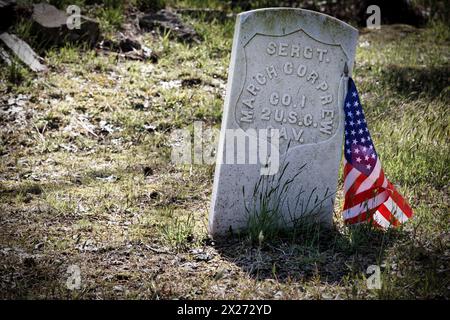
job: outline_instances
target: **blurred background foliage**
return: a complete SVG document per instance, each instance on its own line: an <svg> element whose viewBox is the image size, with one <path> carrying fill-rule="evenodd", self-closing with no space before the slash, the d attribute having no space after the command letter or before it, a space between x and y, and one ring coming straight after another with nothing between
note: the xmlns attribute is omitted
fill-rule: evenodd
<svg viewBox="0 0 450 320"><path fill-rule="evenodd" d="M382 23L389 23L393 21L416 25L421 25L430 20L438 20L449 23L450 11L450 7L447 0L365 0L361 1L353 0L305 0L301 1L295 0L231 0L227 1L211 0L96 0L18 0L18 3L25 4L47 2L61 9L65 8L69 5L93 5L100 6L105 10L123 10L130 7L138 9L142 11L157 11L166 7L175 8L205 8L214 9L237 13L238 12L268 7L294 7L315 10L331 15L343 20L363 26L367 17L366 8L370 5L378 5L381 9Z"/></svg>

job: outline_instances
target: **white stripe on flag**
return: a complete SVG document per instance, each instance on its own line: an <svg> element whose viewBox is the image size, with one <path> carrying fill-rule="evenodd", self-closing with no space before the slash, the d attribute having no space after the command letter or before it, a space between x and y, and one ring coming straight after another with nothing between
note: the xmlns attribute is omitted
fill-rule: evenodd
<svg viewBox="0 0 450 320"><path fill-rule="evenodd" d="M348 193L347 192L356 180L359 177L360 173L357 169L353 168L352 168L350 172L349 172L344 180L344 193Z"/></svg>
<svg viewBox="0 0 450 320"><path fill-rule="evenodd" d="M386 188L388 185L388 181L386 177L387 176L384 176L384 180L382 186L384 188Z"/></svg>
<svg viewBox="0 0 450 320"><path fill-rule="evenodd" d="M371 188L375 182L379 177L381 170L381 164L378 158L377 161L373 170L371 174L365 179L363 183L361 183L361 184L356 192L356 194L362 192Z"/></svg>
<svg viewBox="0 0 450 320"><path fill-rule="evenodd" d="M378 211L376 211L373 216L373 219L382 227L387 229L392 224Z"/></svg>
<svg viewBox="0 0 450 320"><path fill-rule="evenodd" d="M361 213L374 208L385 202L387 197L388 197L388 193L385 191L370 199L343 211L343 214L344 220L350 219L355 217Z"/></svg>
<svg viewBox="0 0 450 320"><path fill-rule="evenodd" d="M389 211L390 211L392 215L394 215L397 220L402 223L403 223L408 220L408 218L401 209L390 196L387 201L384 204Z"/></svg>

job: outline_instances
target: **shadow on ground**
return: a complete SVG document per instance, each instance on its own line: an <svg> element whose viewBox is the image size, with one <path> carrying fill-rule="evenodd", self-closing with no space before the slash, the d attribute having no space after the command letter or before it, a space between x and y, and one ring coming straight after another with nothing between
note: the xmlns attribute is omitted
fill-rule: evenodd
<svg viewBox="0 0 450 320"><path fill-rule="evenodd" d="M389 232L377 231L364 226L355 228L346 235L336 229L321 231L311 236L297 236L296 239L290 238L281 239L270 244L252 245L247 241L237 240L220 240L215 248L223 258L238 266L255 280L272 279L280 282L307 281L316 278L322 282L330 284L342 281L345 276L352 274L365 273L369 265L380 264L384 257L386 250L390 247L399 239L406 235L397 231Z"/></svg>
<svg viewBox="0 0 450 320"><path fill-rule="evenodd" d="M434 98L438 97L445 101L450 101L450 66L430 67L408 67L393 65L388 65L383 68L381 78L387 87L394 89L400 94L410 97L415 98L422 96L429 98Z"/></svg>

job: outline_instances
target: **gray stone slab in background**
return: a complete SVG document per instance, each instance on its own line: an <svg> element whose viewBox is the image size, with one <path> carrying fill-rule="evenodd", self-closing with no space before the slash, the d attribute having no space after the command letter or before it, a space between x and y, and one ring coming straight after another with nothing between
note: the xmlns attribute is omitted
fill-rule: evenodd
<svg viewBox="0 0 450 320"><path fill-rule="evenodd" d="M318 198L336 191L339 165L341 158L344 121L342 106L345 82L343 78L344 64L348 64L351 74L359 31L347 24L332 17L312 11L297 9L274 8L250 11L239 14L236 23L218 153L209 221L209 231L214 236L224 235L231 229L235 231L246 227L248 218L244 204L250 201L250 194L260 177L261 164L225 164L225 129L278 129L280 133L280 162L289 164L283 179L292 178L303 164L307 164L290 189L287 201L282 210L287 226L293 213L289 211L297 201L301 187L305 191L301 197L308 197L314 189ZM321 220L327 224L332 224L333 196L325 200L320 211Z"/></svg>

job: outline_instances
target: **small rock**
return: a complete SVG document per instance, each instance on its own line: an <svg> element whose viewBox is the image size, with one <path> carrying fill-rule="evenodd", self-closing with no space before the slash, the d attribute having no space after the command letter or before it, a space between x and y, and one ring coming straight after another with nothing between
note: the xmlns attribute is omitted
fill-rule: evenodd
<svg viewBox="0 0 450 320"><path fill-rule="evenodd" d="M156 130L156 126L151 124L144 124L143 126L144 130L145 130L151 133L155 131Z"/></svg>
<svg viewBox="0 0 450 320"><path fill-rule="evenodd" d="M159 55L157 54L151 49L145 46L142 46L142 53L144 57L144 58L148 59L152 62L154 63L158 62L159 58Z"/></svg>
<svg viewBox="0 0 450 320"><path fill-rule="evenodd" d="M182 86L182 81L180 80L172 80L168 81L161 81L159 84L162 88L167 90L175 88L178 88Z"/></svg>
<svg viewBox="0 0 450 320"><path fill-rule="evenodd" d="M124 290L123 286L119 285L115 286L113 288L114 291L119 292L123 292Z"/></svg>
<svg viewBox="0 0 450 320"><path fill-rule="evenodd" d="M213 279L217 281L221 279L225 276L225 271L222 269L218 270L213 276Z"/></svg>
<svg viewBox="0 0 450 320"><path fill-rule="evenodd" d="M207 253L201 253L203 254L199 254L195 256L196 261L204 261L206 262L211 260L212 258L212 256Z"/></svg>
<svg viewBox="0 0 450 320"><path fill-rule="evenodd" d="M96 177L96 179L104 182L110 182L108 183L114 182L118 180L118 177L117 177L113 175L109 175L111 176L103 177Z"/></svg>
<svg viewBox="0 0 450 320"><path fill-rule="evenodd" d="M283 292L279 291L277 291L274 296L274 299L282 299L283 297Z"/></svg>
<svg viewBox="0 0 450 320"><path fill-rule="evenodd" d="M108 134L112 133L116 131L122 131L120 128L116 127L104 120L101 120L99 124L100 130L102 133L106 133Z"/></svg>

